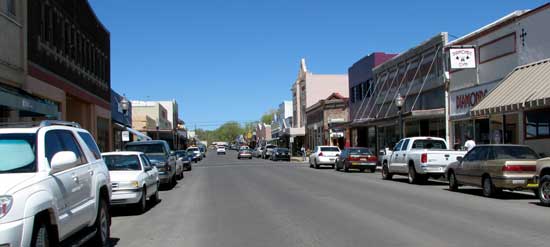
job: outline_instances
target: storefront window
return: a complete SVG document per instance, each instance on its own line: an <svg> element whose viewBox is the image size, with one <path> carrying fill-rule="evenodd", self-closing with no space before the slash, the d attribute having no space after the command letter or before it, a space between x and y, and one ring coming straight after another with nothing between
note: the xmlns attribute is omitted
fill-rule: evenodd
<svg viewBox="0 0 550 247"><path fill-rule="evenodd" d="M490 118L491 137L490 142L490 143L495 144L499 144L503 143L503 139L502 128L503 125L502 120L502 115L492 115Z"/></svg>
<svg viewBox="0 0 550 247"><path fill-rule="evenodd" d="M475 142L478 144L489 144L490 142L490 136L489 119L476 119L475 122Z"/></svg>
<svg viewBox="0 0 550 247"><path fill-rule="evenodd" d="M541 110L525 112L526 129L525 130L526 134L526 138L546 138L550 137L550 109L544 109L546 110Z"/></svg>
<svg viewBox="0 0 550 247"><path fill-rule="evenodd" d="M518 142L518 134L517 130L518 118L518 114L510 114L504 116L505 118L505 125L504 142L507 144L517 144Z"/></svg>

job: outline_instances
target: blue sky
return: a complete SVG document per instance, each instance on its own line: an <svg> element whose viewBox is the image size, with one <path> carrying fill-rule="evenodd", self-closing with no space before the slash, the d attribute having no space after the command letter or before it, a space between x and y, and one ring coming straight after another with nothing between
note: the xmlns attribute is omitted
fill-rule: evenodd
<svg viewBox="0 0 550 247"><path fill-rule="evenodd" d="M535 8L546 2L541 0L443 1L428 0L418 1L389 1L341 0L337 1L303 0L175 0L149 1L122 0L89 0L97 15L111 33L111 83L115 90L133 100L163 100L176 99L180 107L180 117L186 121L188 127L193 127L212 129L226 121L233 120L242 122L256 120L268 109L277 107L282 100L291 100L290 88L298 72L300 58L305 57L312 73L346 73L349 66L362 57L374 51L393 52L397 53L415 45L439 32L445 31L455 36L462 36L515 10Z"/></svg>

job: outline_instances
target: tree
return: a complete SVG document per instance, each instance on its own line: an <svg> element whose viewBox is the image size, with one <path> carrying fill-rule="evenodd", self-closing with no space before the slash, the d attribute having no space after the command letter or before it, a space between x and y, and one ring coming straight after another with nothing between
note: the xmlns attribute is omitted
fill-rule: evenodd
<svg viewBox="0 0 550 247"><path fill-rule="evenodd" d="M270 124L272 123L274 114L276 114L277 110L273 109L271 109L269 110L261 116L261 122L266 124Z"/></svg>

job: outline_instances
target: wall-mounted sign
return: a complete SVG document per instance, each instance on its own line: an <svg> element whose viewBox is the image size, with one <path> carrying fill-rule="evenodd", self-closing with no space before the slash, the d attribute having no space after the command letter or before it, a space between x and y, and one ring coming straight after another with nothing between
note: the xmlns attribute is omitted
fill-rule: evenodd
<svg viewBox="0 0 550 247"><path fill-rule="evenodd" d="M475 48L451 48L449 49L450 59L451 69L461 69L476 68L476 57Z"/></svg>
<svg viewBox="0 0 550 247"><path fill-rule="evenodd" d="M122 131L121 134L123 143L124 142L129 142L130 140L130 136L129 131Z"/></svg>
<svg viewBox="0 0 550 247"><path fill-rule="evenodd" d="M484 84L462 90L456 91L450 93L451 108L450 115L452 116L456 116L468 114L471 109L485 98L489 93L497 85L496 81L492 83Z"/></svg>

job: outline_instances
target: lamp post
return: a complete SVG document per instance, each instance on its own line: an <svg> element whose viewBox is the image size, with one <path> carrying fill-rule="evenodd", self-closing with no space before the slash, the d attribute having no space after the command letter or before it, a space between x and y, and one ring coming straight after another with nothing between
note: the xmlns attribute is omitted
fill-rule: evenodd
<svg viewBox="0 0 550 247"><path fill-rule="evenodd" d="M400 140L404 138L403 129L403 118L402 109L404 102L404 100L402 96L398 93L397 97L395 99L395 103L397 107L399 116L399 130Z"/></svg>
<svg viewBox="0 0 550 247"><path fill-rule="evenodd" d="M121 107L124 115L127 115L130 105L130 102L127 100L125 96L123 96L120 102Z"/></svg>

